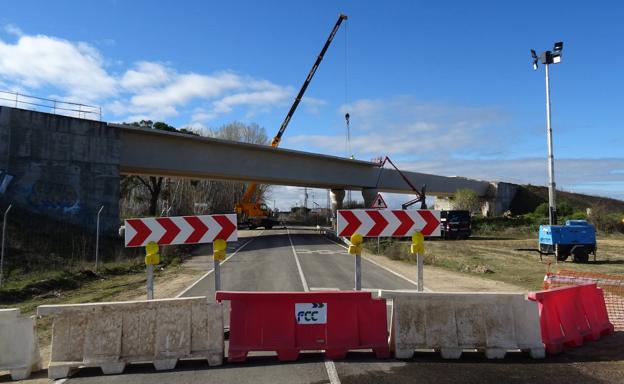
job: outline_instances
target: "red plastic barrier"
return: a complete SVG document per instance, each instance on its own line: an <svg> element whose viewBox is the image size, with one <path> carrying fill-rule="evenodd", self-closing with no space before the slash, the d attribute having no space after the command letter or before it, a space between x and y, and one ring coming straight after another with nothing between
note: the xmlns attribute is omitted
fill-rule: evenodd
<svg viewBox="0 0 624 384"><path fill-rule="evenodd" d="M595 283L564 287L529 293L529 299L538 302L542 340L548 353L556 354L561 352L564 347L578 347L585 341L597 340L602 336L610 334L614 331L614 327L609 321L602 289L597 288Z"/></svg>
<svg viewBox="0 0 624 384"><path fill-rule="evenodd" d="M218 301L231 300L229 349L228 362L244 362L249 351L276 351L280 361L292 361L297 359L301 350L325 350L326 357L330 359L342 359L350 349L372 349L378 358L386 358L390 356L389 350L385 299L373 299L370 292L232 292L220 291L215 294Z"/></svg>

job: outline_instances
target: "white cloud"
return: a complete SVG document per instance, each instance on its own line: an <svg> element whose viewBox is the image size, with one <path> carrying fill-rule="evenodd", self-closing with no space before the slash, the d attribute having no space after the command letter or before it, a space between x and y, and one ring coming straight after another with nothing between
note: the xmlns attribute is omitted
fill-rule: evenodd
<svg viewBox="0 0 624 384"><path fill-rule="evenodd" d="M19 37L23 36L24 34L24 32L17 26L13 24L8 24L4 26L4 28L5 32L11 35L13 35Z"/></svg>
<svg viewBox="0 0 624 384"><path fill-rule="evenodd" d="M235 93L224 97L214 103L214 112L219 113L230 113L234 107L243 105L259 107L265 107L282 103L290 93L287 89L271 85L268 89L250 92Z"/></svg>
<svg viewBox="0 0 624 384"><path fill-rule="evenodd" d="M116 80L104 70L102 57L96 49L85 43L74 43L64 40L41 35L33 36L20 36L16 44L11 44L0 40L0 76L6 81L10 81L35 90L44 87L54 87L66 93L69 98L89 101L116 94Z"/></svg>
<svg viewBox="0 0 624 384"><path fill-rule="evenodd" d="M190 72L181 73L165 63L140 61L119 75L108 71L108 66L116 65L114 60L104 58L96 48L84 42L75 42L43 35L24 35L16 25L4 25L5 31L20 38L13 44L0 40L0 82L5 88L14 89L49 98L51 93L62 99L103 105L105 114L110 113L126 121L138 119L164 120L200 106L205 113L194 113L191 122L195 125L202 124L221 115L231 113L237 108L246 108L248 113L264 112L284 102L291 92L291 88L278 85L267 80L227 71L204 74Z"/></svg>
<svg viewBox="0 0 624 384"><path fill-rule="evenodd" d="M504 143L504 138L492 133L491 126L505 120L505 113L495 108L475 107L456 105L448 105L421 102L410 97L403 96L387 100L378 100L365 99L340 107L339 112L343 116L347 111L350 115L351 141L352 153L358 158L366 159L389 153L420 158L434 155L441 157L447 154L466 154L473 153L488 154L501 152L501 145L491 146L491 142L498 139L500 143ZM345 133L339 135L298 135L287 138L286 142L292 145L305 145L312 149L344 156L345 146Z"/></svg>
<svg viewBox="0 0 624 384"><path fill-rule="evenodd" d="M212 75L203 75L192 73L178 75L173 81L168 83L162 88L140 92L131 98L132 105L151 108L157 108L165 106L175 106L183 104L194 98L213 98L218 96L225 91L238 88L242 86L240 79L237 75L225 72Z"/></svg>
<svg viewBox="0 0 624 384"><path fill-rule="evenodd" d="M448 158L444 161L399 162L399 166L403 169L449 176L457 176L494 181L504 181L521 184L547 185L548 178L546 158L527 158L476 160ZM624 183L624 173L619 172L624 168L624 158L602 158L596 159L569 158L555 160L555 179L558 189L575 192L598 194L615 198L624 199L624 189L620 188Z"/></svg>
<svg viewBox="0 0 624 384"><path fill-rule="evenodd" d="M171 69L159 63L149 62L144 61L136 63L134 68L126 71L120 80L120 85L129 90L133 91L152 88L160 85L170 80L172 73Z"/></svg>
<svg viewBox="0 0 624 384"><path fill-rule="evenodd" d="M302 98L301 103L308 113L315 114L319 114L322 108L326 107L329 103L325 100L307 96Z"/></svg>

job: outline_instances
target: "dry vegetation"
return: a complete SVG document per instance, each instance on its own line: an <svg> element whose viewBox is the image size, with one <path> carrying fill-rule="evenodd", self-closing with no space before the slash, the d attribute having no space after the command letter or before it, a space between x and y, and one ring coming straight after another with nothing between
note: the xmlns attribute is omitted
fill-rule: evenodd
<svg viewBox="0 0 624 384"><path fill-rule="evenodd" d="M426 242L425 264L431 265L471 275L510 283L528 289L537 289L541 288L544 276L549 269L554 272L559 268L613 274L624 275L624 236L616 235L598 239L597 261L584 264L577 264L570 261L555 264L552 257L541 262L537 252L515 251L520 248L537 248L537 238L525 236L498 238L476 237L465 240L434 240ZM381 252L390 258L414 262L414 257L409 254L409 242L387 241L381 241ZM370 250L376 250L376 243L372 241L369 245Z"/></svg>

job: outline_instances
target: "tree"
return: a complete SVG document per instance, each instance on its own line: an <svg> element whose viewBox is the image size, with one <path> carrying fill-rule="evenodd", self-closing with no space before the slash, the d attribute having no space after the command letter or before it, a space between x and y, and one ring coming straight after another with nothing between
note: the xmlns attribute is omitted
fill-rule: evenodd
<svg viewBox="0 0 624 384"><path fill-rule="evenodd" d="M466 210L471 213L475 213L480 210L481 206L478 195L473 190L467 189L458 189L454 195L453 200L453 208L457 210Z"/></svg>
<svg viewBox="0 0 624 384"><path fill-rule="evenodd" d="M156 216L160 213L158 208L167 209L170 215L185 214L231 213L235 205L243 195L247 187L246 183L227 181L201 180L194 180L178 178L128 176L121 179L121 192L120 211L124 217L144 215L146 211L152 216ZM269 144L265 129L255 124L246 124L235 122L207 132L195 132L186 128L179 129L162 122L153 122L147 119L130 124L138 127L183 133L198 136L206 135L217 138L264 145ZM259 185L256 193L257 201L265 201L269 186Z"/></svg>
<svg viewBox="0 0 624 384"><path fill-rule="evenodd" d="M156 216L157 212L159 198L163 189L163 177L159 177L151 176L147 178L140 176L134 176L132 181L131 179L124 182L132 187L132 182L135 181L141 184L146 188L150 195L148 213L151 216ZM154 129L172 132L176 132L199 136L197 133L187 129L183 129L179 130L172 126L163 122L154 122L151 120L140 120L142 121L130 123L129 125L137 126L143 128Z"/></svg>

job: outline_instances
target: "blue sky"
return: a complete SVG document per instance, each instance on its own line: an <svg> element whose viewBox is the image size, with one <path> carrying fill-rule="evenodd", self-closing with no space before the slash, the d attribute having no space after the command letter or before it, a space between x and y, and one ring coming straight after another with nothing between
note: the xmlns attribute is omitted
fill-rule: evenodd
<svg viewBox="0 0 624 384"><path fill-rule="evenodd" d="M209 1L54 1L23 1L6 3L0 18L0 89L83 102L102 106L106 121L128 121L144 118L162 120L177 127L214 128L232 121L255 122L274 135L340 11L350 16L334 40L282 142L283 147L344 156L346 152L344 111L351 113L351 145L354 156L366 160L388 154L406 170L538 184L546 184L546 158L544 70L532 71L529 49L549 50L555 41L564 41L563 63L551 68L552 102L557 184L564 189L624 199L624 157L621 114L624 86L624 54L619 48L624 31L624 4L614 1L578 2L550 1L471 1L420 2L414 1ZM274 188L280 209L304 198L300 188ZM408 197L390 199L392 206Z"/></svg>

